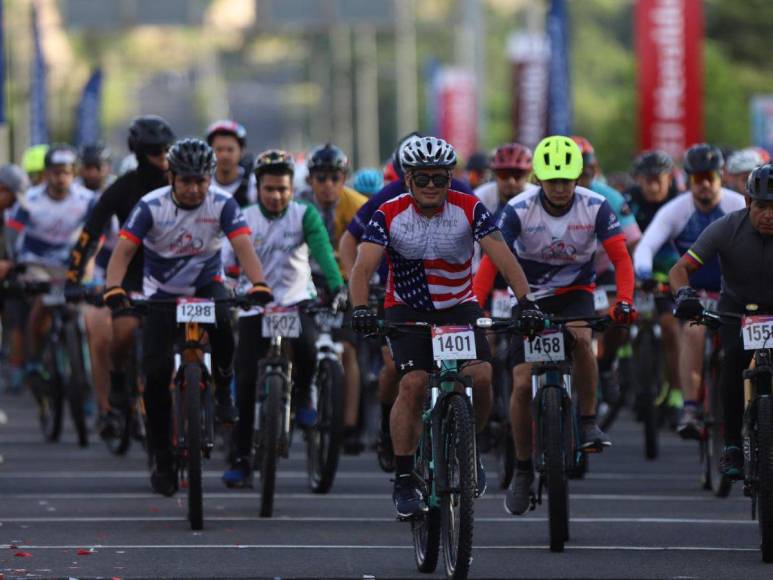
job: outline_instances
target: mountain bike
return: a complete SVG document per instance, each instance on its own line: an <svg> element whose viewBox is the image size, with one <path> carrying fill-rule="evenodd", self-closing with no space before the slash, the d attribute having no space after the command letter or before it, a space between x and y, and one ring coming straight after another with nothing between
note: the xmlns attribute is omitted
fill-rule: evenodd
<svg viewBox="0 0 773 580"><path fill-rule="evenodd" d="M476 359L475 337L472 325L454 325L442 326L419 322L397 323L382 320L380 326L382 334L401 333L419 333L432 341L436 369L429 375L429 393L422 416L422 432L415 459L415 470L422 483L422 494L426 503L426 510L419 516L411 519L415 558L418 571L433 572L437 565L442 540L446 576L453 579L467 578L472 560L474 503L477 486L475 423L472 404L472 383L470 377L460 374L466 362ZM480 318L476 326L481 327L492 320Z"/></svg>
<svg viewBox="0 0 773 580"><path fill-rule="evenodd" d="M743 372L744 384L743 450L744 456L744 494L752 500L752 519L757 519L761 538L760 548L763 562L773 563L773 315L759 315L757 305L746 305L746 316L734 313L705 310L697 322L709 326L727 324L726 319L740 320L744 350L753 351L750 367Z"/></svg>

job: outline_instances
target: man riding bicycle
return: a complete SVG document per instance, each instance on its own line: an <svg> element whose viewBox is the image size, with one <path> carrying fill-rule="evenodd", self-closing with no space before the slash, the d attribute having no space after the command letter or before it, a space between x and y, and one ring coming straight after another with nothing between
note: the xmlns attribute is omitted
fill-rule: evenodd
<svg viewBox="0 0 773 580"><path fill-rule="evenodd" d="M499 226L507 243L522 264L539 306L538 310L527 303L518 305L522 318L542 317L541 311L556 316L594 316L594 257L600 242L615 267L617 302L610 312L616 322L628 324L634 320L635 312L632 306L633 276L632 266L620 225L611 207L603 196L577 185L583 166L581 150L573 140L564 136L550 136L539 142L534 154L534 173L541 187L527 191L510 201L500 217ZM516 470L505 500L505 508L510 514L521 515L529 508L535 469L532 460L531 365L525 362L523 338L514 336L509 362L513 370L513 388L510 411L516 454ZM568 326L574 338L573 359L573 383L579 391L581 449L601 448L611 445L610 439L596 424L596 389L598 382L598 369L591 343L591 329ZM485 257L475 278L476 294L488 288L494 271Z"/></svg>
<svg viewBox="0 0 773 580"><path fill-rule="evenodd" d="M373 216L365 232L352 273L350 287L353 306L352 326L357 333L369 334L377 331L377 314L368 308L368 284L386 251L389 265L385 311L385 320L397 322L416 321L434 324L470 324L483 314L472 292L471 268L474 245L476 240L504 274L516 296L524 301L529 288L522 270L505 245L485 206L475 197L450 189L451 174L457 162L455 150L444 140L433 137L415 137L401 149L401 162L409 192L383 204ZM396 474L393 498L398 515L406 519L422 512L422 494L413 475L414 457L421 431L421 415L426 397L429 374L434 368L430 337L403 334L389 337L389 347L401 377L398 396L392 408L390 422L395 455ZM492 403L490 356L484 332L475 330L477 361L467 365L463 372L472 378L476 427L479 432L487 422ZM485 473L478 457L478 496L485 492Z"/></svg>
<svg viewBox="0 0 773 580"><path fill-rule="evenodd" d="M255 301L268 302L272 294L263 281L263 270L249 237L250 231L236 201L228 194L211 185L211 177L215 167L214 153L206 143L197 139L185 139L174 144L167 156L172 184L149 193L140 200L124 225L108 266L104 300L115 314L129 307L127 292L121 285L131 262L139 247L144 246L143 289L145 296L152 298L171 298L183 296L226 298L229 294L224 284L221 254L222 238L226 235L252 287L248 291ZM178 485L170 438L171 397L169 387L173 370L173 348L177 331L174 309L153 309L147 314L143 331L143 368L146 378L144 396L149 424L149 447L155 463L151 479L153 490L162 495L173 495ZM234 423L239 416L229 393L233 371L234 337L229 309L222 303L216 306L216 324L207 330L211 347L217 421Z"/></svg>
<svg viewBox="0 0 773 580"><path fill-rule="evenodd" d="M715 221L706 228L669 273L671 288L676 290L676 316L684 320L694 320L704 312L699 295L691 283L694 274L718 260L722 278L722 285L718 311L745 314L746 304L757 304L759 314L773 314L773 179L773 165L768 164L755 169L748 177L745 201L747 208L734 211ZM742 372L748 367L753 352L744 350L739 321L723 322L719 332L724 355L721 366L719 387L724 409L724 429L725 447L720 458L720 471L734 480L743 478L744 456L742 449L742 431L744 404Z"/></svg>
<svg viewBox="0 0 773 580"><path fill-rule="evenodd" d="M722 153L717 147L704 143L692 146L685 154L684 168L689 177L690 192L678 196L660 209L642 237L634 253L634 266L638 280L648 280L653 278L654 258L663 245L672 244L680 255L684 254L708 225L731 212L744 208L744 197L721 186L721 170L724 164ZM685 439L697 439L700 435L701 426L697 401L699 389L702 380L705 333L705 327L685 325L681 329L679 341L679 377L685 405L676 431ZM715 293L720 291L720 276L718 260L714 259L691 279L692 286L704 292Z"/></svg>
<svg viewBox="0 0 773 580"><path fill-rule="evenodd" d="M302 305L316 298L317 294L312 279L309 258L313 257L322 270L331 296L336 296L336 306L345 305L347 293L325 227L319 214L313 206L292 199L294 163L288 152L269 149L258 156L254 171L258 188L258 201L244 210L245 219L251 231L250 237L267 275L267 282L274 291L276 306ZM261 338L262 316L255 310L240 314L238 335L246 338L239 341L236 359L236 378L239 421L236 427L236 456L231 466L222 476L227 487L244 487L250 484L252 477L251 456L255 418L255 399L259 360L265 357L270 347L270 338ZM294 396L296 417L309 413L309 391L315 364L316 329L312 318L300 311L301 331L299 337L290 341L293 355L294 387L298 395ZM227 270L239 269L232 248L225 246L223 252L223 259ZM314 418L304 417L303 423L314 423ZM240 285L249 287L249 282L242 277Z"/></svg>

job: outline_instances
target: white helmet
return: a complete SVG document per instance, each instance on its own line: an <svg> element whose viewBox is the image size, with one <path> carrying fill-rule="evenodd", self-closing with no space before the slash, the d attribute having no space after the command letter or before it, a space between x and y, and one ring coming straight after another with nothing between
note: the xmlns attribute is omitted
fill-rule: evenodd
<svg viewBox="0 0 773 580"><path fill-rule="evenodd" d="M406 171L411 169L428 168L443 168L452 169L456 166L457 158L455 151L451 145L442 139L434 137L414 137L403 144L400 150L400 161L402 168Z"/></svg>
<svg viewBox="0 0 773 580"><path fill-rule="evenodd" d="M737 151L731 154L728 158L726 167L727 173L732 175L736 174L749 172L753 170L757 167L763 164L763 159L757 151L751 148L745 148Z"/></svg>

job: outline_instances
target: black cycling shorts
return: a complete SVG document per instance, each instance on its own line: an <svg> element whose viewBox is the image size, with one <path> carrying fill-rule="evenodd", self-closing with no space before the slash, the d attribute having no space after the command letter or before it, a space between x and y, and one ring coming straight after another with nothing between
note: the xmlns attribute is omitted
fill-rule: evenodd
<svg viewBox="0 0 773 580"><path fill-rule="evenodd" d="M387 344L390 349L398 372L401 376L411 371L420 370L431 372L436 368L433 357L431 337L428 328L426 334L411 330L405 333L397 332L391 333L388 337ZM392 322L425 322L441 325L451 325L472 324L479 318L483 316L480 306L474 302L468 302L448 309L427 312L419 311L407 306L400 305L391 307L385 310L385 320ZM489 345L484 331L476 329L475 336L477 360L489 361L491 357Z"/></svg>
<svg viewBox="0 0 773 580"><path fill-rule="evenodd" d="M578 290L538 300L537 304L542 312L557 317L593 317L597 315L594 304L593 294L586 291ZM510 368L523 364L525 360L523 337L515 334L511 339L508 361Z"/></svg>

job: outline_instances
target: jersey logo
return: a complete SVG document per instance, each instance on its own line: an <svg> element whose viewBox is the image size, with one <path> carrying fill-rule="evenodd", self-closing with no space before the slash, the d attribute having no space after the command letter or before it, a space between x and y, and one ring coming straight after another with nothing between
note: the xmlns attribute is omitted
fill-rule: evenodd
<svg viewBox="0 0 773 580"><path fill-rule="evenodd" d="M546 260L574 261L577 253L576 247L561 240L554 240L550 245L542 250L542 258Z"/></svg>
<svg viewBox="0 0 773 580"><path fill-rule="evenodd" d="M176 254L196 254L200 252L204 244L203 239L195 237L186 229L183 229L170 244L169 250Z"/></svg>

